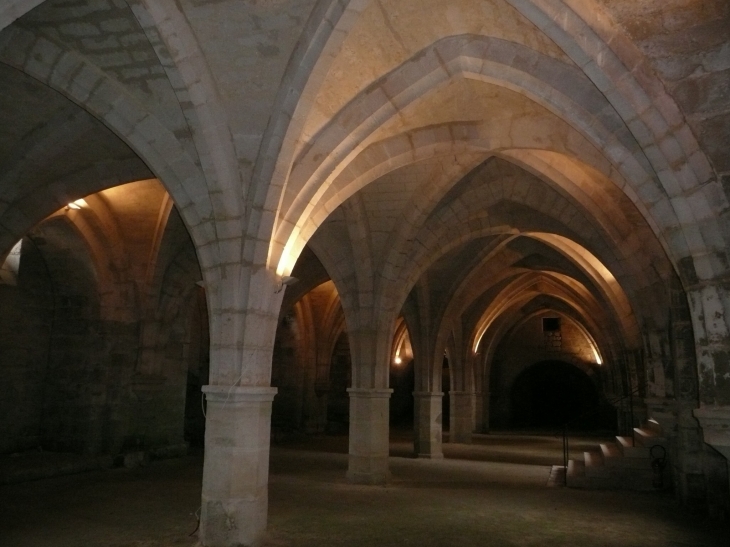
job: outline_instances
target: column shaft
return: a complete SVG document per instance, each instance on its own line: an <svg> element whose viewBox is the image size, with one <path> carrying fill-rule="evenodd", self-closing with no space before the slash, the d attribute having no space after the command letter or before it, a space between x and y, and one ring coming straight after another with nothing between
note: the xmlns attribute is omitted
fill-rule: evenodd
<svg viewBox="0 0 730 547"><path fill-rule="evenodd" d="M414 420L414 450L417 457L437 459L443 458L442 441L442 405L443 393L421 392L413 392L415 405Z"/></svg>
<svg viewBox="0 0 730 547"><path fill-rule="evenodd" d="M348 392L350 397L349 456L347 477L350 482L361 484L385 484L389 478L388 460L389 454L389 400L392 389L372 389L350 388Z"/></svg>
<svg viewBox="0 0 730 547"><path fill-rule="evenodd" d="M484 421L484 395L481 393L475 393L474 398L474 406L473 417L474 423L474 432L483 433L487 431Z"/></svg>
<svg viewBox="0 0 730 547"><path fill-rule="evenodd" d="M207 408L200 530L200 543L207 547L229 547L256 546L261 543L267 522L268 494L269 445L272 401L277 388L248 386L244 387L204 386L203 390L207 399Z"/></svg>
<svg viewBox="0 0 730 547"><path fill-rule="evenodd" d="M450 391L450 430L449 440L453 443L472 443L474 394L472 392L454 391Z"/></svg>

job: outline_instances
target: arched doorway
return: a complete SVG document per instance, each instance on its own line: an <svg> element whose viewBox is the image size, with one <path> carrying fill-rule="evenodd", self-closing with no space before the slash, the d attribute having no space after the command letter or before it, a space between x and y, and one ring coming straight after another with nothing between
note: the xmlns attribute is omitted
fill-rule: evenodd
<svg viewBox="0 0 730 547"><path fill-rule="evenodd" d="M415 389L415 369L413 359L390 366L390 377L389 384L393 392L390 399L390 426L401 429L412 429L414 417L414 402L413 393Z"/></svg>
<svg viewBox="0 0 730 547"><path fill-rule="evenodd" d="M327 403L327 433L334 434L342 434L347 432L349 427L349 397L347 390L351 385L351 371L352 367L347 332L342 332L335 345L331 361L329 378L330 386Z"/></svg>
<svg viewBox="0 0 730 547"><path fill-rule="evenodd" d="M600 413L600 400L597 389L588 375L580 369L566 362L558 360L546 360L534 364L522 371L515 380L510 392L510 427L521 429L559 429L566 423L581 429L596 429L602 425Z"/></svg>

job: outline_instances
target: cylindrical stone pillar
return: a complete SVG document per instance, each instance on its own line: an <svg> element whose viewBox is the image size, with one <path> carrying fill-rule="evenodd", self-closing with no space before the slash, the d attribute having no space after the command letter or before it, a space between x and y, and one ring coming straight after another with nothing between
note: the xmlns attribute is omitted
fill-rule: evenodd
<svg viewBox="0 0 730 547"><path fill-rule="evenodd" d="M268 486L271 406L277 388L250 386L232 387L222 386L203 386L207 401L207 411L200 525L200 543L206 547L258 546L261 542L266 528L268 503Z"/></svg>
<svg viewBox="0 0 730 547"><path fill-rule="evenodd" d="M473 393L462 391L450 391L450 417L449 440L453 443L463 443L468 444L472 442L473 422Z"/></svg>
<svg viewBox="0 0 730 547"><path fill-rule="evenodd" d="M414 451L417 457L424 458L438 459L443 458L442 441L442 405L443 393L423 392L414 392Z"/></svg>
<svg viewBox="0 0 730 547"><path fill-rule="evenodd" d="M488 433L490 430L490 404L491 404L489 392L482 392L481 401L481 433Z"/></svg>
<svg viewBox="0 0 730 547"><path fill-rule="evenodd" d="M349 441L349 457L347 477L350 482L361 484L385 484L390 477L388 464L389 450L389 399L393 389L375 389L349 388L350 404Z"/></svg>
<svg viewBox="0 0 730 547"><path fill-rule="evenodd" d="M486 432L486 428L484 422L484 397L482 393L479 392L474 394L473 420L474 426L474 432L478 433L482 433Z"/></svg>

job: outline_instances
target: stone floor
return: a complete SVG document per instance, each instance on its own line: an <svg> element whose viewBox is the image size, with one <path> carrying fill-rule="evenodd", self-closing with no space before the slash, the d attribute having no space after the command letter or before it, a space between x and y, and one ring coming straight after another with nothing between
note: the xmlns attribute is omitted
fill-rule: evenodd
<svg viewBox="0 0 730 547"><path fill-rule="evenodd" d="M418 460L411 457L407 436L395 434L391 447L392 482L387 488L350 485L345 480L347 438L341 437L301 440L272 448L268 547L389 546L584 546L729 547L730 526L706 521L701 516L684 514L667 494L587 491L546 487L550 466L561 459L561 444L557 438L507 435L478 436L473 445L445 445L445 461ZM201 456L192 456L182 459L162 461L143 468L100 471L0 486L0 545L16 547L140 547L195 546L196 511L199 504ZM573 445L577 453L595 440L587 439Z"/></svg>

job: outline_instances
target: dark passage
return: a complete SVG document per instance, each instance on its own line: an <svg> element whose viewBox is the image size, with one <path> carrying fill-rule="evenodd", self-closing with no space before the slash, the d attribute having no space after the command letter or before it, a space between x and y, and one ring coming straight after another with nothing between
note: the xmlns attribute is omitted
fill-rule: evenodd
<svg viewBox="0 0 730 547"><path fill-rule="evenodd" d="M574 428L587 429L597 429L602 425L599 413L599 399L596 388L589 377L582 371L574 366L562 361L543 361L529 367L520 374L515 381L511 393L511 426L517 428L544 428L559 429L568 421Z"/></svg>

